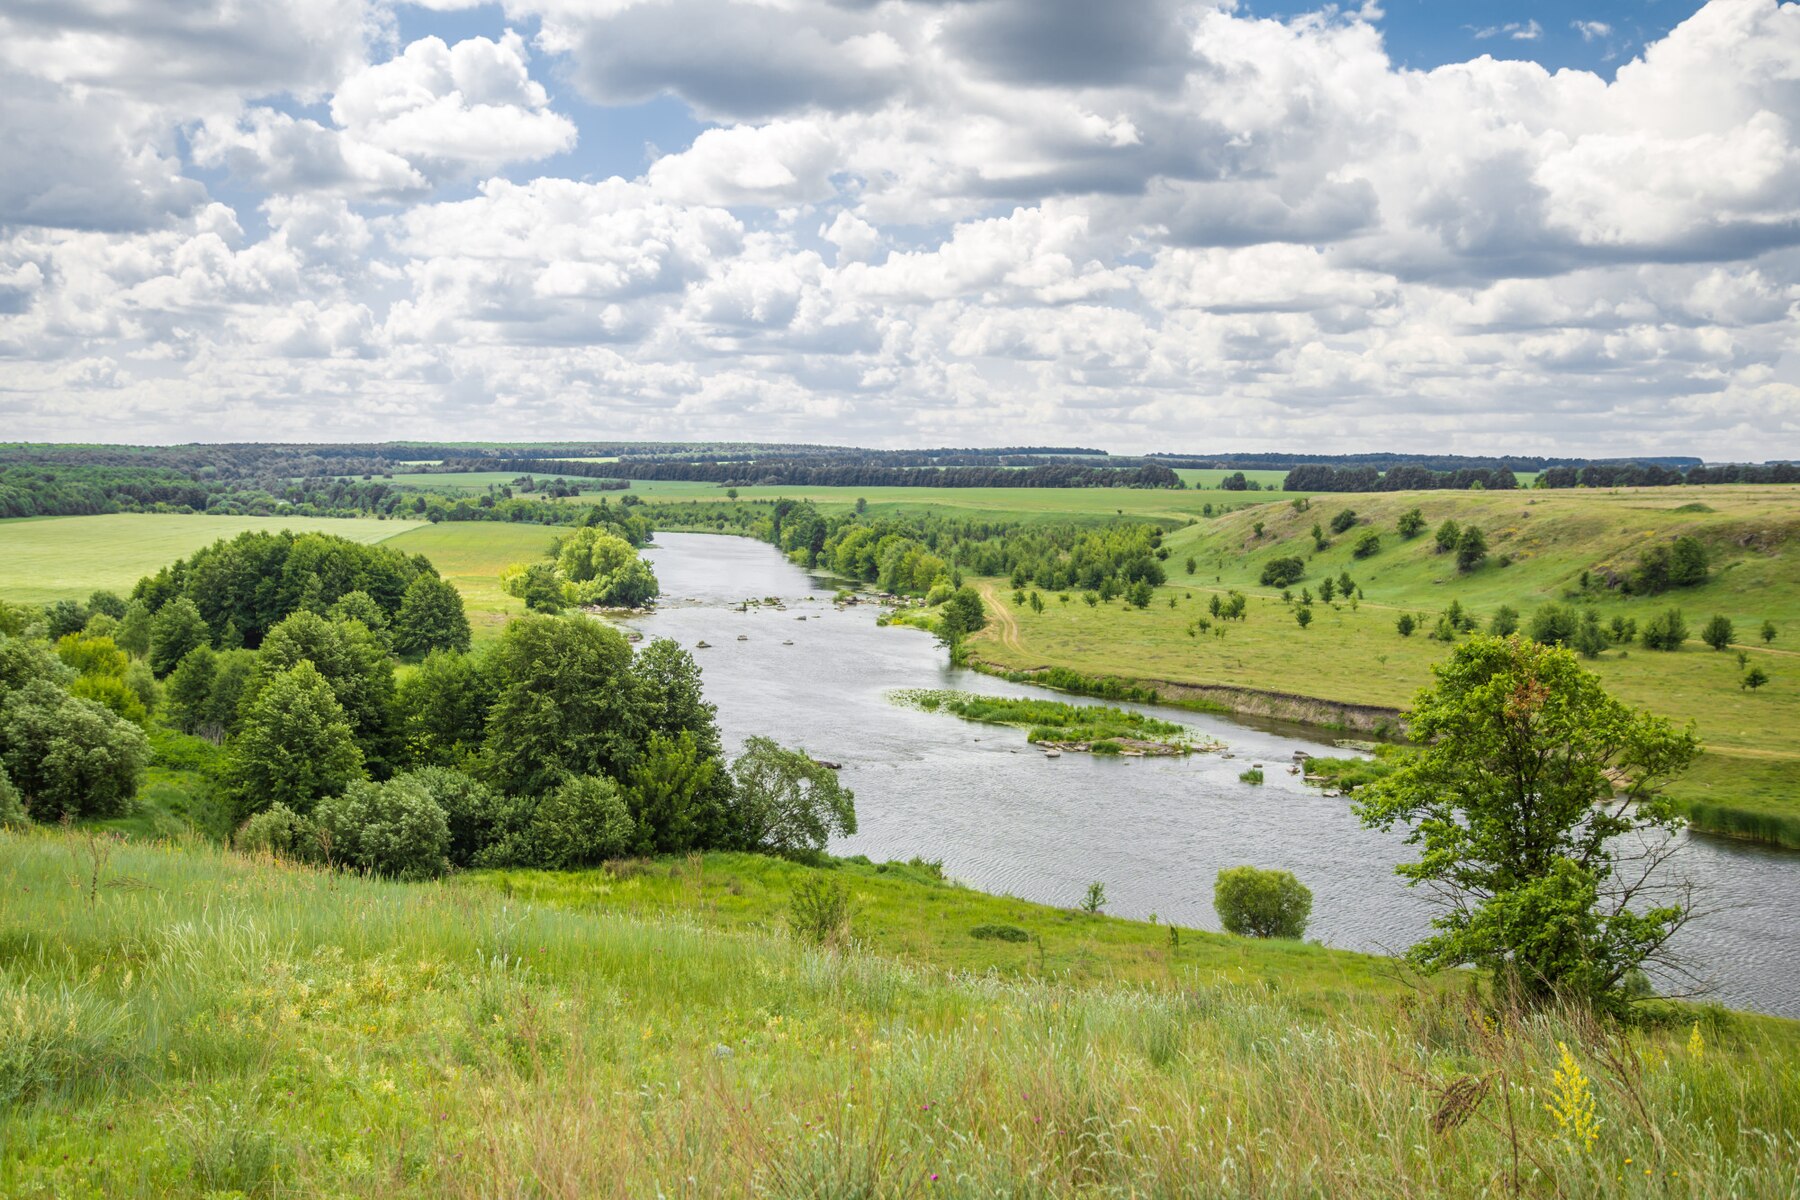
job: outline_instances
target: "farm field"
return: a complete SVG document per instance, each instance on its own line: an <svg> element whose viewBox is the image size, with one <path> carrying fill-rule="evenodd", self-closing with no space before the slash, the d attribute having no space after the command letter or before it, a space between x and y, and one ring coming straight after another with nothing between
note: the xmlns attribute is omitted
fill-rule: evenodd
<svg viewBox="0 0 1800 1200"><path fill-rule="evenodd" d="M563 875L516 872L411 886L294 867L189 841L117 845L88 892L67 884L79 834L0 832L0 958L8 1103L0 1108L0 1192L10 1197L149 1195L489 1196L531 1178L564 1195L654 1195L679 1178L679 1195L832 1195L860 1179L859 1195L993 1196L1035 1170L1044 1195L1239 1193L1254 1179L1304 1179L1306 1194L1390 1196L1398 1179L1429 1195L1480 1195L1522 1154L1543 1194L1636 1197L1784 1194L1796 1128L1796 1022L1669 1005L1648 1025L1613 1032L1551 1011L1496 1027L1455 978L1417 988L1383 961L1296 943L1277 945L1047 908L963 890L908 864L813 867L736 854L696 855ZM1573 1054L1604 1122L1596 1154L1572 1153L1549 1104L1518 1103L1513 1121L1473 1119L1448 1138L1432 1132L1446 1081L1495 1071L1543 1096ZM857 903L852 944L818 947L786 931L787 900L803 882L841 880Z"/></svg>
<svg viewBox="0 0 1800 1200"><path fill-rule="evenodd" d="M249 517L128 513L120 514L0 520L0 599L26 603L42 603L65 598L83 599L99 588L126 594L139 578L220 539L255 530L291 530L328 533L366 543L380 542L417 526L417 522L364 518Z"/></svg>
<svg viewBox="0 0 1800 1200"><path fill-rule="evenodd" d="M1089 674L1209 686L1239 687L1356 704L1401 707L1430 679L1430 669L1451 647L1427 636L1453 598L1485 623L1503 603L1528 616L1545 602L1591 606L1605 624L1618 615L1643 623L1672 606L1684 611L1692 640L1677 653L1656 652L1636 645L1608 650L1589 664L1621 698L1676 720L1693 720L1710 753L1674 794L1685 802L1726 806L1777 817L1788 845L1800 842L1800 609L1800 488L1678 488L1621 492L1425 493L1315 496L1308 511L1296 511L1288 498L1176 531L1167 537L1169 581L1142 612L1116 602L1096 608L1051 597L1043 614L1013 603L1007 581L983 581L983 592L1001 617L971 642L976 656L1012 670L1062 665ZM1582 571L1628 570L1643 546L1691 533L1708 546L1714 565L1707 583L1654 596L1626 597L1597 586L1580 589ZM1364 593L1360 603L1315 604L1313 625L1303 630L1275 588L1260 587L1261 568L1272 558L1304 558L1307 572L1292 593L1347 571ZM1446 518L1476 524L1487 533L1491 558L1471 574L1458 574L1451 555L1437 554L1430 530ZM1214 595L1232 588L1249 596L1249 619L1214 623L1226 633L1188 634ZM1738 633L1731 652L1717 652L1697 640L1700 627L1713 613L1730 617ZM1356 510L1358 523L1316 552L1310 530L1344 508ZM1427 519L1427 532L1407 542L1393 530L1398 515L1417 505ZM1756 692L1739 687L1738 650L1772 677ZM1383 547L1367 559L1355 559L1351 546L1364 528L1380 530ZM1402 638L1395 627L1402 612L1422 617L1419 633ZM1766 645L1757 633L1765 619L1776 625L1776 642ZM1729 830L1729 821L1709 815L1700 823Z"/></svg>
<svg viewBox="0 0 1800 1200"><path fill-rule="evenodd" d="M509 565L542 557L562 528L511 522L449 521L415 527L389 540L386 545L409 554L423 554L462 595L474 638L479 642L497 636L508 620L525 612L523 602L502 592L499 583L500 572Z"/></svg>

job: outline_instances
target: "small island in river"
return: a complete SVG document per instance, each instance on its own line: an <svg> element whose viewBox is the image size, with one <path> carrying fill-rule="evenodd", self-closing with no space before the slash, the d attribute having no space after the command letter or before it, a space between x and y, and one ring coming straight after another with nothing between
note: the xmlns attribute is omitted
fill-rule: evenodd
<svg viewBox="0 0 1800 1200"><path fill-rule="evenodd" d="M942 689L905 689L889 694L895 702L932 712L944 711L967 720L1026 729L1030 743L1044 750L1132 756L1168 756L1224 749L1222 744L1180 724L1110 706L1072 704L1060 701L992 696Z"/></svg>

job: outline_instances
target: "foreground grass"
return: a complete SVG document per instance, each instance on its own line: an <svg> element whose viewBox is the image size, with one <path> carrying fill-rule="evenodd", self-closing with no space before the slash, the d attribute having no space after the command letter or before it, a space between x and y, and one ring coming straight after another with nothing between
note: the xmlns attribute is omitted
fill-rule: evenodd
<svg viewBox="0 0 1800 1200"><path fill-rule="evenodd" d="M1384 1005L1334 1001L1307 977L1328 959L1358 972L1357 957L1283 947L1264 970L1222 970L1205 958L1077 984L1060 975L960 970L896 947L834 951L798 945L767 920L792 866L715 858L568 880L567 908L522 900L529 879L407 887L318 874L196 846L116 847L92 893L70 881L86 867L62 835L0 836L0 1194L11 1196L1264 1196L1369 1195L1794 1196L1800 1076L1788 1024L1710 1011L1669 1030L1609 1031L1552 1016L1494 1023L1449 996L1388 988ZM848 867L866 927L885 928L890 905L945 923L926 897L959 889ZM1550 1110L1564 1042L1600 1125L1592 1146L1573 1138ZM1115 946L1120 921L1068 917L1057 937ZM1463 1079L1482 1096L1460 1128L1445 1089ZM1281 965L1284 952L1311 960L1297 976Z"/></svg>
<svg viewBox="0 0 1800 1200"><path fill-rule="evenodd" d="M65 598L84 600L95 590L104 589L127 595L138 579L223 538L227 539L248 531L289 529L299 532L327 533L365 543L380 542L417 526L416 522L362 518L244 517L203 515L125 514L0 520L0 599L21 603L43 603Z"/></svg>

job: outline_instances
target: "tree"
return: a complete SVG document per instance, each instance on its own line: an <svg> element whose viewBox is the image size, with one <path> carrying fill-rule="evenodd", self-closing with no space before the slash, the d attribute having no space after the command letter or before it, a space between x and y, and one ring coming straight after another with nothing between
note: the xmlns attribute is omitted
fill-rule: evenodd
<svg viewBox="0 0 1800 1200"><path fill-rule="evenodd" d="M142 779L149 752L144 732L99 704L73 696L48 679L37 678L10 692L0 706L0 764L33 817L40 821L118 816L126 813Z"/></svg>
<svg viewBox="0 0 1800 1200"><path fill-rule="evenodd" d="M1148 581L1141 579L1131 585L1127 592L1127 600L1133 606L1140 609L1147 608L1154 596L1154 589ZM1033 595L1033 607L1035 611L1042 612L1042 603L1034 590Z"/></svg>
<svg viewBox="0 0 1800 1200"><path fill-rule="evenodd" d="M1777 636L1777 628L1772 620L1766 620L1761 624L1760 635L1765 645L1772 644Z"/></svg>
<svg viewBox="0 0 1800 1200"><path fill-rule="evenodd" d="M1328 575L1322 581L1320 587L1320 598L1327 604L1331 603L1337 594L1337 585L1335 580Z"/></svg>
<svg viewBox="0 0 1800 1200"><path fill-rule="evenodd" d="M1195 574L1197 569L1197 560L1192 556L1188 556L1185 561L1185 568L1186 574L1191 575Z"/></svg>
<svg viewBox="0 0 1800 1200"><path fill-rule="evenodd" d="M200 645L211 645L211 631L194 602L183 595L167 603L150 619L148 662L159 679L168 675L188 652Z"/></svg>
<svg viewBox="0 0 1800 1200"><path fill-rule="evenodd" d="M1403 637L1411 637L1417 627L1417 621L1412 613L1402 613L1396 623L1397 632Z"/></svg>
<svg viewBox="0 0 1800 1200"><path fill-rule="evenodd" d="M1574 634L1570 640L1569 645L1584 657L1590 659L1596 659L1612 644L1600 624L1598 615L1590 609L1583 612Z"/></svg>
<svg viewBox="0 0 1800 1200"><path fill-rule="evenodd" d="M1699 539L1690 534L1676 538L1672 548L1669 570L1669 582L1676 587L1694 586L1704 582L1709 574L1709 559L1706 549Z"/></svg>
<svg viewBox="0 0 1800 1200"><path fill-rule="evenodd" d="M487 717L480 774L492 785L511 795L540 796L570 776L622 776L636 753L631 646L618 630L586 617L532 615L513 620L485 656L484 666L494 698Z"/></svg>
<svg viewBox="0 0 1800 1200"><path fill-rule="evenodd" d="M341 794L350 783L364 777L363 757L346 714L323 675L310 661L304 661L268 679L244 712L239 730L231 741L220 788L237 821L278 802L305 817L321 797Z"/></svg>
<svg viewBox="0 0 1800 1200"><path fill-rule="evenodd" d="M1699 749L1693 734L1614 700L1570 652L1522 639L1477 636L1435 669L1436 685L1418 694L1409 717L1409 734L1419 747L1393 773L1367 786L1354 808L1366 826L1385 829L1404 824L1422 856L1395 869L1412 886L1427 885L1446 908L1432 923L1436 933L1408 951L1411 961L1427 969L1470 964L1489 971L1519 999L1530 1002L1565 996L1615 1008L1623 1004L1624 984L1647 962L1665 962L1667 943L1692 912L1687 891L1662 881L1658 869L1674 850L1681 819L1660 802L1661 789L1688 766Z"/></svg>
<svg viewBox="0 0 1800 1200"><path fill-rule="evenodd" d="M330 607L326 616L337 622L352 620L360 621L386 650L393 650L393 638L388 617L374 600L364 591L354 590L341 595Z"/></svg>
<svg viewBox="0 0 1800 1200"><path fill-rule="evenodd" d="M1546 645L1566 645L1572 641L1579 626L1579 621L1572 609L1556 604L1545 604L1533 614L1529 627L1529 636L1536 642Z"/></svg>
<svg viewBox="0 0 1800 1200"><path fill-rule="evenodd" d="M29 823L29 818L16 788L12 783L3 766L0 766L0 830L27 827Z"/></svg>
<svg viewBox="0 0 1800 1200"><path fill-rule="evenodd" d="M444 853L454 867L472 867L481 853L501 837L505 806L501 797L487 786L464 772L442 767L426 767L394 777L394 783L404 783L422 789L444 814L448 833Z"/></svg>
<svg viewBox="0 0 1800 1200"><path fill-rule="evenodd" d="M411 657L423 656L434 650L466 652L471 644L471 632L460 593L454 586L434 574L422 572L407 587L394 621L394 647L401 655Z"/></svg>
<svg viewBox="0 0 1800 1200"><path fill-rule="evenodd" d="M120 626L114 633L115 642L130 654L141 657L148 654L151 642L151 629L153 618L148 606L142 600L135 600L129 603L125 614L120 620Z"/></svg>
<svg viewBox="0 0 1800 1200"><path fill-rule="evenodd" d="M1740 680L1741 689L1755 691L1769 682L1770 677L1761 665L1750 667Z"/></svg>
<svg viewBox="0 0 1800 1200"><path fill-rule="evenodd" d="M1357 516L1354 510L1346 508L1335 514L1330 521L1331 533L1340 534L1346 531L1356 522Z"/></svg>
<svg viewBox="0 0 1800 1200"><path fill-rule="evenodd" d="M1456 548L1461 535L1461 528L1454 519L1446 519L1438 528L1435 535L1435 539L1437 551L1441 553L1450 551Z"/></svg>
<svg viewBox="0 0 1800 1200"><path fill-rule="evenodd" d="M941 609L937 632L941 641L952 647L959 645L962 639L986 625L985 609L979 594L973 587L964 586L954 590Z"/></svg>
<svg viewBox="0 0 1800 1200"><path fill-rule="evenodd" d="M1470 525L1464 528L1457 540L1456 547L1457 564L1459 571L1466 572L1473 571L1487 556L1487 546L1485 537L1477 527Z"/></svg>
<svg viewBox="0 0 1800 1200"><path fill-rule="evenodd" d="M1640 635L1641 641L1646 648L1671 652L1680 650L1688 635L1688 628L1680 609L1671 608L1652 618L1645 624Z"/></svg>
<svg viewBox="0 0 1800 1200"><path fill-rule="evenodd" d="M360 780L350 783L342 794L320 798L312 815L322 845L329 845L333 862L380 875L406 880L430 879L443 875L449 868L450 832L445 812L419 781L402 777L382 783Z"/></svg>
<svg viewBox="0 0 1800 1200"><path fill-rule="evenodd" d="M658 637L637 653L630 666L635 685L634 718L634 738L641 747L658 735L674 738L691 733L701 755L711 759L720 755L720 738L716 722L716 707L705 699L699 668L692 655L671 639Z"/></svg>
<svg viewBox="0 0 1800 1200"><path fill-rule="evenodd" d="M1419 535L1425 529L1426 521L1420 509L1416 507L1398 517L1397 530L1403 539L1409 540Z"/></svg>
<svg viewBox="0 0 1800 1200"><path fill-rule="evenodd" d="M742 845L784 855L813 855L822 851L831 836L855 834L857 826L853 791L842 786L834 772L800 751L786 749L768 738L752 737L745 742L745 752L730 765L736 789L734 812Z"/></svg>
<svg viewBox="0 0 1800 1200"><path fill-rule="evenodd" d="M347 718L371 775L387 777L400 762L401 748L395 700L394 664L386 649L360 621L336 622L309 611L295 611L269 631L256 655L256 664L244 701L251 704L265 681L303 661L310 662L327 682Z"/></svg>
<svg viewBox="0 0 1800 1200"><path fill-rule="evenodd" d="M1355 542L1352 552L1354 557L1359 559L1368 558L1379 552L1381 545L1381 538L1379 532L1372 528L1364 531Z"/></svg>
<svg viewBox="0 0 1800 1200"><path fill-rule="evenodd" d="M524 830L512 843L512 859L516 864L554 870L565 870L593 866L626 853L633 838L632 820L619 787L608 778L593 776L569 776L535 802Z"/></svg>
<svg viewBox="0 0 1800 1200"><path fill-rule="evenodd" d="M1728 648L1735 639L1735 629L1732 621L1727 616L1715 614L1702 629L1702 639L1716 651L1722 651Z"/></svg>
<svg viewBox="0 0 1800 1200"><path fill-rule="evenodd" d="M194 734L202 733L217 668L217 653L209 646L200 646L190 651L180 662L167 680L167 705L165 719L180 732Z"/></svg>
<svg viewBox="0 0 1800 1200"><path fill-rule="evenodd" d="M479 757L485 734L487 715L495 694L492 680L475 656L436 649L396 684L395 702L406 761L414 765L471 770Z"/></svg>
<svg viewBox="0 0 1800 1200"><path fill-rule="evenodd" d="M1312 909L1313 895L1290 871L1264 870L1249 865L1221 870L1215 879L1214 906L1223 927L1228 933L1261 938L1299 939L1303 936Z"/></svg>
<svg viewBox="0 0 1800 1200"><path fill-rule="evenodd" d="M1303 605L1297 608L1295 612L1296 621L1301 629L1306 629L1311 623L1313 619L1313 610L1308 606Z"/></svg>
<svg viewBox="0 0 1800 1200"><path fill-rule="evenodd" d="M1490 620L1488 631L1493 636L1505 637L1517 632L1519 625L1519 613L1509 605L1501 605L1494 613Z"/></svg>
<svg viewBox="0 0 1800 1200"><path fill-rule="evenodd" d="M628 775L624 795L635 826L634 851L645 854L675 854L713 843L724 836L724 811L720 760L703 753L692 732L684 731L674 737L656 733Z"/></svg>
<svg viewBox="0 0 1800 1200"><path fill-rule="evenodd" d="M95 614L103 614L117 620L121 620L125 617L128 607L126 601L115 593L107 590L95 590L89 597L86 608L91 618Z"/></svg>
<svg viewBox="0 0 1800 1200"><path fill-rule="evenodd" d="M1268 587L1290 587L1305 576L1305 562L1297 556L1273 558L1264 564L1260 577L1260 585Z"/></svg>

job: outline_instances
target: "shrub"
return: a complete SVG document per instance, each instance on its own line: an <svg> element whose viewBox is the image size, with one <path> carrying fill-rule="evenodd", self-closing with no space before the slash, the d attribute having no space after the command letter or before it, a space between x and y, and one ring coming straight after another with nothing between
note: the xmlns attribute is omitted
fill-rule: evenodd
<svg viewBox="0 0 1800 1200"><path fill-rule="evenodd" d="M473 865L478 854L501 837L503 814L503 799L485 784L460 771L443 767L424 767L399 776L396 781L405 781L419 786L444 813L449 833L446 854L452 866L465 867Z"/></svg>
<svg viewBox="0 0 1800 1200"><path fill-rule="evenodd" d="M1490 620L1488 632L1492 635L1502 637L1509 636L1517 632L1519 627L1519 613L1509 605L1502 605L1495 612Z"/></svg>
<svg viewBox="0 0 1800 1200"><path fill-rule="evenodd" d="M1457 564L1459 571L1466 572L1473 571L1487 556L1487 546L1485 537L1477 527L1471 525L1464 528L1457 540L1456 546Z"/></svg>
<svg viewBox="0 0 1800 1200"><path fill-rule="evenodd" d="M0 767L0 829L25 827L28 823L28 818L17 791L4 769Z"/></svg>
<svg viewBox="0 0 1800 1200"><path fill-rule="evenodd" d="M1260 579L1261 585L1269 587L1289 587L1305 576L1305 565L1303 560L1296 556L1273 558L1263 566Z"/></svg>
<svg viewBox="0 0 1800 1200"><path fill-rule="evenodd" d="M1750 668L1741 678L1740 685L1742 689L1753 691L1758 689L1768 683L1770 675L1759 665Z"/></svg>
<svg viewBox="0 0 1800 1200"><path fill-rule="evenodd" d="M1680 609L1671 608L1653 618L1643 627L1640 637L1645 648L1666 651L1678 651L1687 638L1688 629Z"/></svg>
<svg viewBox="0 0 1800 1200"><path fill-rule="evenodd" d="M1091 915L1099 914L1107 902L1104 886L1100 881L1094 881L1089 885L1079 906L1082 911Z"/></svg>
<svg viewBox="0 0 1800 1200"><path fill-rule="evenodd" d="M1716 651L1724 651L1735 639L1735 629L1732 621L1724 615L1714 615L1703 628L1702 639Z"/></svg>
<svg viewBox="0 0 1800 1200"><path fill-rule="evenodd" d="M333 861L381 875L410 880L434 878L447 872L450 832L444 811L419 782L402 778L379 784L367 781L353 782L343 794L318 801L313 816L319 832L319 843Z"/></svg>
<svg viewBox="0 0 1800 1200"><path fill-rule="evenodd" d="M577 776L567 779L533 805L513 858L515 864L562 870L595 865L624 853L632 841L633 827L628 808L617 786L610 779L594 776Z"/></svg>
<svg viewBox="0 0 1800 1200"><path fill-rule="evenodd" d="M815 944L843 945L849 941L853 913L848 887L840 881L831 880L813 874L796 886L790 896L789 913L790 926L798 937Z"/></svg>
<svg viewBox="0 0 1800 1200"><path fill-rule="evenodd" d="M232 837L234 848L246 853L269 853L277 856L304 861L316 860L319 855L317 828L312 821L282 804L277 803L247 819Z"/></svg>
<svg viewBox="0 0 1800 1200"><path fill-rule="evenodd" d="M1370 557L1379 552L1381 545L1381 540L1379 532L1373 529L1367 529L1360 535L1353 547L1353 557L1360 559Z"/></svg>
<svg viewBox="0 0 1800 1200"><path fill-rule="evenodd" d="M747 738L744 754L732 762L731 771L737 794L734 813L744 845L780 854L815 854L823 850L830 836L855 834L857 826L853 791L842 786L835 772L800 751L787 749L764 737Z"/></svg>
<svg viewBox="0 0 1800 1200"><path fill-rule="evenodd" d="M1397 522L1397 530L1403 538L1409 540L1415 537L1424 530L1426 523L1421 510L1416 507L1401 515Z"/></svg>
<svg viewBox="0 0 1800 1200"><path fill-rule="evenodd" d="M34 818L40 821L123 815L128 809L142 779L149 749L143 731L96 703L74 697L46 679L36 679L8 695L0 706L0 761Z"/></svg>
<svg viewBox="0 0 1800 1200"><path fill-rule="evenodd" d="M1330 531L1336 534L1340 534L1346 531L1356 523L1357 515L1354 510L1346 508L1335 514L1330 521Z"/></svg>
<svg viewBox="0 0 1800 1200"><path fill-rule="evenodd" d="M1590 610L1583 613L1574 635L1570 641L1570 645L1586 658L1595 659L1609 646L1609 639L1600 624L1597 614Z"/></svg>
<svg viewBox="0 0 1800 1200"><path fill-rule="evenodd" d="M1301 606L1296 610L1295 615L1298 626L1304 630L1309 626L1313 619L1313 614L1312 609L1308 606Z"/></svg>
<svg viewBox="0 0 1800 1200"><path fill-rule="evenodd" d="M1223 927L1229 932L1244 936L1297 939L1303 937L1312 907L1312 894L1291 872L1242 866L1220 870L1215 883L1214 905Z"/></svg>
<svg viewBox="0 0 1800 1200"><path fill-rule="evenodd" d="M1241 782L1253 785L1260 785L1264 783L1264 771L1258 767L1252 767L1242 772L1239 777Z"/></svg>
<svg viewBox="0 0 1800 1200"><path fill-rule="evenodd" d="M1438 552L1447 552L1455 548L1461 535L1461 528L1454 519L1446 519L1438 528L1435 535L1435 541Z"/></svg>
<svg viewBox="0 0 1800 1200"><path fill-rule="evenodd" d="M972 937L984 940L995 940L1019 943L1030 941L1030 936L1027 931L1016 926L1000 924L983 924L974 927L969 931Z"/></svg>
<svg viewBox="0 0 1800 1200"><path fill-rule="evenodd" d="M1572 641L1579 623L1574 611L1560 605L1548 603L1534 613L1529 626L1529 635L1533 641L1546 645L1564 645Z"/></svg>

